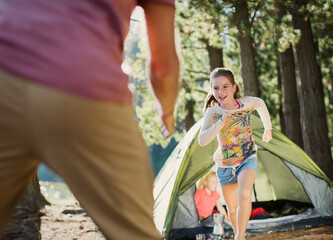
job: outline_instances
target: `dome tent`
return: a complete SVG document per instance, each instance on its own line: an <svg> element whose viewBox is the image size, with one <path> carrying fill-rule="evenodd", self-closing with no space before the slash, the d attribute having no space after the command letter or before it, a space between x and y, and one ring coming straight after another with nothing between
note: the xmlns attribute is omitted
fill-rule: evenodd
<svg viewBox="0 0 333 240"><path fill-rule="evenodd" d="M273 128L273 139L269 144L262 142L263 127L259 118L251 115L253 135L258 149L258 174L255 182L253 204L264 203L266 208L270 206L274 208L279 201L288 201L288 203L303 203L310 208L304 212L298 213L292 215L260 220L250 220L247 230L247 235L265 234L273 232L316 226L333 224L333 183L310 158L305 152L280 132ZM212 229L203 229L199 224L193 197L195 192L195 183L209 170L214 167L215 163L212 158L218 144L216 139L203 148L199 146L197 138L202 123L201 119L187 133L171 154L157 176L154 183L154 196L155 202L154 215L155 223L162 236L169 239L178 239L204 231L211 232ZM226 225L226 234L232 235L231 225Z"/></svg>

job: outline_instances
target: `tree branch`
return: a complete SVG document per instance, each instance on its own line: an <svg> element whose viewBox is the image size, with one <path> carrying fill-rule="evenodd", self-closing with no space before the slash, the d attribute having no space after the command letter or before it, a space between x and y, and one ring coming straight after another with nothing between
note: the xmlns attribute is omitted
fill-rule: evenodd
<svg viewBox="0 0 333 240"><path fill-rule="evenodd" d="M183 45L182 48L185 49L195 49L202 50L206 50L206 48L204 47L199 47L189 46Z"/></svg>
<svg viewBox="0 0 333 240"><path fill-rule="evenodd" d="M190 69L185 69L185 71L193 73L202 74L207 75L205 76L209 76L209 74L207 72L203 71L198 71Z"/></svg>
<svg viewBox="0 0 333 240"><path fill-rule="evenodd" d="M197 89L193 89L194 91L205 94L206 96L208 94L207 91L206 91L199 89L195 88Z"/></svg>
<svg viewBox="0 0 333 240"><path fill-rule="evenodd" d="M194 80L196 81L194 82L203 82L211 80L208 78L198 78Z"/></svg>
<svg viewBox="0 0 333 240"><path fill-rule="evenodd" d="M264 0L261 0L257 5L256 7L253 15L250 22L250 26L252 29L253 25L254 19L256 16L256 14L259 9L260 8L261 8L264 3Z"/></svg>

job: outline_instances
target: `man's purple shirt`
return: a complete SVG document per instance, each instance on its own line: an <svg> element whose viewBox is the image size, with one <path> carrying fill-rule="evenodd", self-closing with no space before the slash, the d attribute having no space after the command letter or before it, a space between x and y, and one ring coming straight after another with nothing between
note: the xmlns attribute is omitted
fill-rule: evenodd
<svg viewBox="0 0 333 240"><path fill-rule="evenodd" d="M122 71L121 66L123 59L123 44L129 29L130 17L136 5L143 3L132 0L16 0L0 0L0 70L8 72L33 82L76 95L93 99L123 103L132 103L132 95L128 87L128 76ZM150 0L156 2L168 3L174 6L174 0Z"/></svg>

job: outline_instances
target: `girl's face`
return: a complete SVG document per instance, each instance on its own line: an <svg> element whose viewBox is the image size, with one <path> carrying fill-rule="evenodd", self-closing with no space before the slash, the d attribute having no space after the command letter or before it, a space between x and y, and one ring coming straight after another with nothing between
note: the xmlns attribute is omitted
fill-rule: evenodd
<svg viewBox="0 0 333 240"><path fill-rule="evenodd" d="M215 78L212 80L212 93L215 99L222 105L227 104L234 103L234 94L236 90L236 84L232 84L228 78L224 76L220 76Z"/></svg>
<svg viewBox="0 0 333 240"><path fill-rule="evenodd" d="M218 180L216 176L212 174L213 175L209 175L205 181L205 187L209 189L211 191L215 191L217 187L218 183Z"/></svg>

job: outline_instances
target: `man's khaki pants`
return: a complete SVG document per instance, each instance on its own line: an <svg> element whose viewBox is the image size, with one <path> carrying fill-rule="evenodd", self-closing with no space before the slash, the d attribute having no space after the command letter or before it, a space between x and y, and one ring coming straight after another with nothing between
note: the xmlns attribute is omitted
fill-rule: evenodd
<svg viewBox="0 0 333 240"><path fill-rule="evenodd" d="M30 178L40 162L44 163L63 178L79 201L103 233L107 239L143 240L160 238L153 221L153 198L152 193L153 181L152 172L146 147L137 126L132 106L91 100L74 96L33 83L1 71L0 76L0 224L0 233L2 232L20 198L25 191Z"/></svg>

